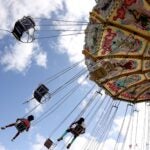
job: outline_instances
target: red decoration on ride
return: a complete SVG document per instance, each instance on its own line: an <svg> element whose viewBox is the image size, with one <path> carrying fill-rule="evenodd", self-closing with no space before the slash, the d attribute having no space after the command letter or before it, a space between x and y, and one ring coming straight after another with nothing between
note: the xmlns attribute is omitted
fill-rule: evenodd
<svg viewBox="0 0 150 150"><path fill-rule="evenodd" d="M122 8L118 8L117 11L117 16L114 16L113 19L115 22L118 18L123 20L124 18L125 20L125 16L127 8L133 4L136 3L137 0L124 0L124 2L121 7Z"/></svg>
<svg viewBox="0 0 150 150"><path fill-rule="evenodd" d="M112 43L112 41L116 35L116 33L114 33L113 34L112 29L108 28L110 29L107 29L108 34L105 36L103 46L102 44L102 48L105 50L103 51L102 52L103 55L106 54L106 51L110 51L108 52L112 51L111 47Z"/></svg>

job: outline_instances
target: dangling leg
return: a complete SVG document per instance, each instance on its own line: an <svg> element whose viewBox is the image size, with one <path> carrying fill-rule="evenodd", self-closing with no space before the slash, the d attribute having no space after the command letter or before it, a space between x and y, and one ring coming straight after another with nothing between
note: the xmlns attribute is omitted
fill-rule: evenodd
<svg viewBox="0 0 150 150"><path fill-rule="evenodd" d="M65 135L69 132L70 132L70 129L67 129L60 138L57 139L57 141L61 141Z"/></svg>
<svg viewBox="0 0 150 150"><path fill-rule="evenodd" d="M77 137L75 134L71 142L68 144L67 149L71 148L70 147Z"/></svg>
<svg viewBox="0 0 150 150"><path fill-rule="evenodd" d="M19 136L20 132L18 131L15 136L10 140L13 141Z"/></svg>
<svg viewBox="0 0 150 150"><path fill-rule="evenodd" d="M15 123L11 123L13 124L6 125L5 127L1 127L2 131L3 130L9 127L15 126Z"/></svg>

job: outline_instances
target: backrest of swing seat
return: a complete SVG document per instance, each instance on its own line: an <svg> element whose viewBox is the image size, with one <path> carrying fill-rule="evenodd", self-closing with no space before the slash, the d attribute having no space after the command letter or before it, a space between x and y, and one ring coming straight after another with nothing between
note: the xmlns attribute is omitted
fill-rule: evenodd
<svg viewBox="0 0 150 150"><path fill-rule="evenodd" d="M48 138L45 142L44 145L48 150L53 144L53 141Z"/></svg>
<svg viewBox="0 0 150 150"><path fill-rule="evenodd" d="M36 90L35 89L33 96L34 94L34 98L40 102L43 96L44 96L48 93L49 89L43 84L41 84L41 86L40 84Z"/></svg>
<svg viewBox="0 0 150 150"><path fill-rule="evenodd" d="M16 129L20 132L23 132L26 128L26 124L25 126L24 122L20 121L15 123L17 124L15 125Z"/></svg>
<svg viewBox="0 0 150 150"><path fill-rule="evenodd" d="M20 21L17 21L15 24L14 28L12 32L13 36L14 35L19 41L21 37L25 31L25 30Z"/></svg>
<svg viewBox="0 0 150 150"><path fill-rule="evenodd" d="M26 16L28 17L22 17L24 18L20 19L20 21L25 30L26 31L30 29L35 27L35 23L34 22L31 18L32 17Z"/></svg>
<svg viewBox="0 0 150 150"><path fill-rule="evenodd" d="M81 134L84 129L81 125L77 125L74 129L72 129L71 133L75 135L77 135Z"/></svg>

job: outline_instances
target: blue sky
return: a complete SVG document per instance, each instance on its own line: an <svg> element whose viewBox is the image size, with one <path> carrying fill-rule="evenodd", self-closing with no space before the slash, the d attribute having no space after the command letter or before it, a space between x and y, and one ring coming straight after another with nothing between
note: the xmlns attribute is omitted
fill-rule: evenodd
<svg viewBox="0 0 150 150"><path fill-rule="evenodd" d="M24 105L21 103L30 98L31 98L33 90L41 83L54 74L67 67L68 67L84 58L82 53L84 42L84 35L79 35L64 37L60 36L57 38L36 40L30 44L23 44L18 41L10 34L0 31L0 88L1 92L0 109L1 115L0 120L0 126L2 126L15 121L15 118L22 117L32 108L37 105L36 101L32 101L32 103ZM22 1L16 0L0 0L0 15L1 21L0 28L3 29L11 30L15 22L16 21L24 16L30 15L34 18L43 18L82 21L88 21L90 12L95 4L95 0L54 0L26 0ZM72 110L75 106L84 96L94 84L88 80L81 84L82 77L75 82L73 86L77 84L81 85L80 87L74 95L70 97L68 101L54 113L39 123L32 127L29 133L22 134L15 142L11 142L10 140L16 131L14 127L5 131L0 131L0 150L40 150L45 139L49 136L52 131L65 117L68 112ZM117 118L114 122L113 130L112 130L111 135L106 141L106 146L105 150L111 150L111 145L115 143L114 137L116 138L115 132L119 131L122 119L122 115L125 109L126 104L122 103L122 109L119 113ZM52 91L61 85L82 69L84 68L84 63L72 71L53 82L47 84L48 88ZM34 112L36 119L56 101L60 100L63 95L69 91L70 87L55 96L48 102L46 104L42 105ZM74 119L79 112L83 109L87 102L83 101L81 105L77 110L58 130L51 138L54 140L59 137ZM71 150L80 150L83 144L91 138L90 132L85 135L78 138L78 139L71 148ZM86 26L78 26L70 29L84 30ZM35 20L38 25L44 24L46 21L39 22ZM62 141L57 149L59 149L64 146ZM53 33L46 33L42 32L42 35L52 35ZM57 36L65 33L57 32ZM99 116L95 116L94 124ZM142 117L144 112L141 112L141 119ZM61 28L57 26L54 28L59 29ZM92 126L87 131L92 131L91 130ZM51 23L49 20L45 23ZM103 91L103 96L101 99L105 96ZM63 27L61 29L67 29ZM122 133L123 136L126 133ZM99 144L97 140L97 144Z"/></svg>
<svg viewBox="0 0 150 150"><path fill-rule="evenodd" d="M46 79L60 70L67 67L76 62L83 59L82 51L84 42L84 35L77 35L75 36L62 38L60 37L52 39L37 40L30 44L23 44L18 41L10 34L6 32L0 32L0 80L1 98L0 105L1 119L0 126L2 126L15 121L16 117L21 117L36 104L35 103L24 105L22 105L22 102L31 97L33 91L38 85ZM4 1L0 0L1 20L0 29L7 29L11 31L15 22L16 21L24 16L29 15L35 18L46 18L57 19L81 21L88 21L89 13L96 1L92 0L88 2L85 0L81 1L77 0L54 0L56 1L48 0L43 1L41 0L36 0L38 1L30 0L21 1L17 0L8 0ZM0 150L38 150L42 143L49 135L51 128L53 129L65 115L65 110L64 106L61 110L56 112L50 119L46 119L42 122L32 128L28 134L22 134L15 142L11 142L10 140L16 131L14 128L9 129L5 131L1 131L0 136ZM56 82L48 85L49 89L54 89L60 85L66 80L71 77L70 75L66 75L65 79L60 78L56 84ZM47 103L46 105L39 107L35 113L35 116L38 117L42 111L46 110L51 104ZM89 89L90 85L82 85L86 88L79 91L82 93L84 93ZM79 71L83 67L79 66L72 74L74 74ZM58 132L57 137L63 132L64 128ZM65 124L66 128L72 120L70 120ZM79 94L76 94L74 98L79 99ZM81 25L78 29L85 29ZM72 108L72 101L68 107ZM61 117L60 112L63 112ZM36 21L37 24L41 22ZM56 34L62 34L61 32ZM61 95L60 94L56 99Z"/></svg>

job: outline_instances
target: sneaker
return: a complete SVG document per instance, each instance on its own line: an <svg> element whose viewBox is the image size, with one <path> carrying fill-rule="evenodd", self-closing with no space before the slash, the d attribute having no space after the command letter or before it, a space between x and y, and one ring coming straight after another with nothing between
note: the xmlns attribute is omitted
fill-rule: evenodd
<svg viewBox="0 0 150 150"><path fill-rule="evenodd" d="M2 130L6 129L6 127L1 127L1 131Z"/></svg>
<svg viewBox="0 0 150 150"><path fill-rule="evenodd" d="M69 149L71 145L72 144L68 144L67 149Z"/></svg>
<svg viewBox="0 0 150 150"><path fill-rule="evenodd" d="M63 140L63 138L61 137L58 139L56 140L59 141Z"/></svg>

